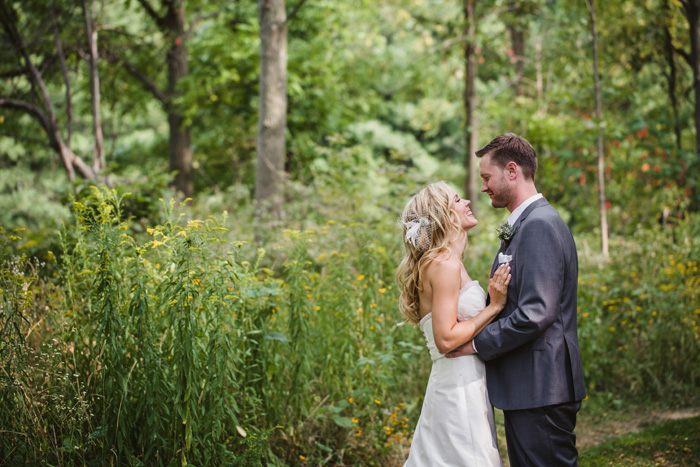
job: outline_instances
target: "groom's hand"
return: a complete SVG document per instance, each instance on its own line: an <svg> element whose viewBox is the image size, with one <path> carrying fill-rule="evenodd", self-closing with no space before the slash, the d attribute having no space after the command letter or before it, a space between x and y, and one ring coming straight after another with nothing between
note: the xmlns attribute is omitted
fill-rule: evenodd
<svg viewBox="0 0 700 467"><path fill-rule="evenodd" d="M470 341L464 344L445 354L445 358L453 358L467 355L471 355L476 354L473 346L472 341Z"/></svg>

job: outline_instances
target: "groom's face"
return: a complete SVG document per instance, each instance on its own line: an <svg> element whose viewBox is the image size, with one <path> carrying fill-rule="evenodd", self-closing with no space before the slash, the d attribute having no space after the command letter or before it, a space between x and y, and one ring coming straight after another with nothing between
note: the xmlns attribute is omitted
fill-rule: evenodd
<svg viewBox="0 0 700 467"><path fill-rule="evenodd" d="M480 175L482 178L482 184L481 191L486 193L490 196L493 208L502 208L507 206L511 200L512 196L511 188L507 182L505 170L492 163L491 156L487 154L480 158Z"/></svg>

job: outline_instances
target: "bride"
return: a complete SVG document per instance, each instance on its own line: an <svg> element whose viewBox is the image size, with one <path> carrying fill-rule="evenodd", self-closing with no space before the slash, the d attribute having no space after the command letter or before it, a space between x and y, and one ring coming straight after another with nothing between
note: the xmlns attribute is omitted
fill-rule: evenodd
<svg viewBox="0 0 700 467"><path fill-rule="evenodd" d="M497 446L493 409L488 396L483 362L475 355L446 359L443 355L474 338L504 308L510 276L510 268L507 263L500 266L489 281L490 304L486 307L486 294L477 281L471 279L462 262L462 257L467 241L467 231L478 224L469 207L471 201L461 199L444 181L427 186L408 202L401 217L404 228L405 255L397 271L397 281L401 291L399 306L407 320L419 325L425 336L433 364L419 420L417 424L406 466L502 466Z"/></svg>

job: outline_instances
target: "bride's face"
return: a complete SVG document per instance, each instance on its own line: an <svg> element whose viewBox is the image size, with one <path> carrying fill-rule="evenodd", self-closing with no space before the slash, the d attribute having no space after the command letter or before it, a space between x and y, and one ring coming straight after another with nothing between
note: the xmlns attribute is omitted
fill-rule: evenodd
<svg viewBox="0 0 700 467"><path fill-rule="evenodd" d="M458 221L463 230L467 231L477 225L478 223L477 219L473 215L471 209L469 208L471 201L469 200L461 199L457 193L452 192L454 208L458 215Z"/></svg>

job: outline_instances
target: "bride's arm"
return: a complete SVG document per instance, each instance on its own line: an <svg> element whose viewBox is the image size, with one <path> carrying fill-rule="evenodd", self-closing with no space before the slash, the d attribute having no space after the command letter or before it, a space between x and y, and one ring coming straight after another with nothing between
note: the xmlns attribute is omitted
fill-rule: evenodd
<svg viewBox="0 0 700 467"><path fill-rule="evenodd" d="M440 353L445 354L473 339L503 308L505 300L492 301L489 305L476 316L465 321L457 322L457 311L460 283L460 268L457 263L450 261L436 261L426 269L426 278L430 283L432 290L432 312L433 332L437 348ZM490 293L492 288L497 287L498 292L505 295L510 278L509 273L509 266L498 269L491 280L495 285L490 285Z"/></svg>

